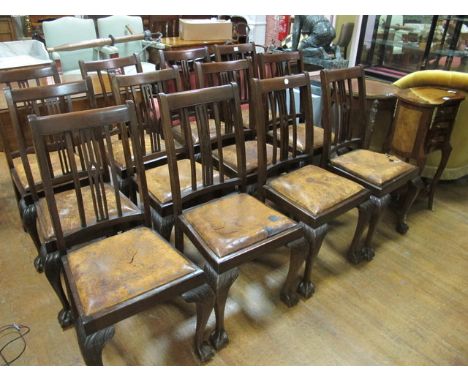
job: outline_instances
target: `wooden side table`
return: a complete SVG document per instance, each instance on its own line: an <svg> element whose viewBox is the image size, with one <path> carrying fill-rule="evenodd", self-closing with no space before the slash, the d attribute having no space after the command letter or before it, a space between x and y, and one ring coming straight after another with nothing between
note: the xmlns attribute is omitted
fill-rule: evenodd
<svg viewBox="0 0 468 382"><path fill-rule="evenodd" d="M418 87L399 90L395 93L398 99L388 147L390 151L407 160L415 161L422 173L428 154L437 150L441 150L442 156L436 172L432 180L427 183L428 208L432 210L435 188L447 164L452 148L450 140L455 119L461 102L465 99L465 95L462 91L436 87Z"/></svg>

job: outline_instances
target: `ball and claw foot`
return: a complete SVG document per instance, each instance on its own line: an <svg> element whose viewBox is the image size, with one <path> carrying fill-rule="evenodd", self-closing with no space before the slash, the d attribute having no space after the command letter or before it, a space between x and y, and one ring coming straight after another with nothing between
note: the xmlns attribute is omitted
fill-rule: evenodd
<svg viewBox="0 0 468 382"><path fill-rule="evenodd" d="M289 308L290 308L298 304L299 300L298 294L289 292L283 292L280 294L280 298L283 303Z"/></svg>
<svg viewBox="0 0 468 382"><path fill-rule="evenodd" d="M362 257L367 261L370 261L374 258L375 254L375 250L369 247L363 247L361 250Z"/></svg>
<svg viewBox="0 0 468 382"><path fill-rule="evenodd" d="M214 348L218 351L224 347L229 343L229 339L227 334L225 330L218 331L214 330L210 336L210 341Z"/></svg>
<svg viewBox="0 0 468 382"><path fill-rule="evenodd" d="M403 235L406 234L409 228L409 226L405 223L397 223L396 227L396 231L401 234Z"/></svg>
<svg viewBox="0 0 468 382"><path fill-rule="evenodd" d="M34 266L36 270L38 273L42 273L44 270L44 258L43 260L42 256L37 256L34 261Z"/></svg>
<svg viewBox="0 0 468 382"><path fill-rule="evenodd" d="M305 299L309 299L314 293L315 291L315 287L313 283L309 281L301 281L298 287L298 293L304 297Z"/></svg>
<svg viewBox="0 0 468 382"><path fill-rule="evenodd" d="M203 342L203 343L199 349L197 349L197 354L199 358L202 363L205 363L211 360L214 356L216 352L214 348L209 343L205 342Z"/></svg>
<svg viewBox="0 0 468 382"><path fill-rule="evenodd" d="M60 325L61 325L62 329L65 329L69 327L73 324L73 319L72 315L71 310L67 310L63 309L59 312L58 316L58 320Z"/></svg>

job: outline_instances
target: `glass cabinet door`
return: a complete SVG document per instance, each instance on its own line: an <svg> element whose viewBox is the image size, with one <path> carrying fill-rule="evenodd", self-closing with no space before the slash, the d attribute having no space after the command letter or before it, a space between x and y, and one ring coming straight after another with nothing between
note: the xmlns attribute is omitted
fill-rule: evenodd
<svg viewBox="0 0 468 382"><path fill-rule="evenodd" d="M364 65L368 74L387 79L394 80L414 71L425 69L438 69L467 71L467 53L466 44L468 37L468 16L374 15L376 16L364 16L362 25L357 62Z"/></svg>

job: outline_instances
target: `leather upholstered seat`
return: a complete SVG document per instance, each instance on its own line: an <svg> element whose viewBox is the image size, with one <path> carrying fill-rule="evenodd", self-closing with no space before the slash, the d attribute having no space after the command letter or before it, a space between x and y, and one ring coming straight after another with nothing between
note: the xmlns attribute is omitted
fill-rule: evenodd
<svg viewBox="0 0 468 382"><path fill-rule="evenodd" d="M60 222L64 235L68 235L73 233L82 229L80 219L78 208L76 201L77 196L74 189L62 192L55 195ZM46 198L42 198L36 203L38 219L37 223L39 236L42 242L46 242L53 239L55 236L51 219L48 210ZM87 216L91 217L87 223L89 226L97 222L90 219L95 219L94 215L90 212L94 210L92 197L89 186L81 188L83 203ZM117 216L117 208L115 198L114 188L107 184L104 185L110 219ZM122 211L123 215L141 214L140 209L132 203L129 199L122 195L120 196Z"/></svg>
<svg viewBox="0 0 468 382"><path fill-rule="evenodd" d="M13 159L14 171L17 175L19 180L25 191L29 191L30 187L27 178L25 170L20 156ZM36 154L27 154L27 158L35 185L41 185L41 176ZM51 152L50 157L51 161L51 165L55 175L63 175L60 158L57 152ZM76 161L79 166L80 162L78 156L76 156Z"/></svg>
<svg viewBox="0 0 468 382"><path fill-rule="evenodd" d="M234 194L209 202L186 211L183 215L189 223L217 256L221 258L250 246L295 226L296 222L267 206L248 194ZM256 213L245 213L249 211Z"/></svg>
<svg viewBox="0 0 468 382"><path fill-rule="evenodd" d="M73 276L81 305L85 315L90 315L106 309L148 291L172 282L189 274L197 272L196 268L176 251L171 245L155 232L146 227L141 227L96 242L68 253L68 260L69 268Z"/></svg>
<svg viewBox="0 0 468 382"><path fill-rule="evenodd" d="M324 139L324 131L322 127L313 126L313 148L316 149L323 147ZM297 126L297 140L296 142L297 146L297 150L304 153L305 147L305 124L300 122ZM289 135L289 144L291 148L293 145L293 132L291 128ZM273 132L268 133L272 138Z"/></svg>
<svg viewBox="0 0 468 382"><path fill-rule="evenodd" d="M246 173L248 174L253 172L257 170L258 166L257 141L245 141L245 149ZM236 145L230 145L222 148L224 164L230 168L237 173L237 149ZM267 145L267 163L268 165L272 163L273 155L273 146L268 144ZM218 151L214 149L213 155L216 159L218 156ZM277 154L279 158L279 149Z"/></svg>
<svg viewBox="0 0 468 382"><path fill-rule="evenodd" d="M311 165L308 165L295 171L280 176L269 181L268 184L272 189L287 198L293 205L299 205L314 215L317 216L363 191L364 187L343 177L334 174L319 167Z"/></svg>
<svg viewBox="0 0 468 382"><path fill-rule="evenodd" d="M376 185L380 186L406 173L414 171L417 167L404 161L393 155L379 153L362 149L353 151L330 160L333 165L351 173Z"/></svg>
<svg viewBox="0 0 468 382"><path fill-rule="evenodd" d="M163 203L170 202L172 198L169 169L168 165L163 165L158 167L147 170L146 174L148 186L148 190L159 202ZM179 176L180 188L183 196L185 190L186 191L191 190L192 183L191 182L191 169L190 160L186 159L177 161ZM197 187L199 187L203 184L202 167L198 162L195 165L196 176L197 180ZM214 179L215 183L219 176L218 172L214 171Z"/></svg>

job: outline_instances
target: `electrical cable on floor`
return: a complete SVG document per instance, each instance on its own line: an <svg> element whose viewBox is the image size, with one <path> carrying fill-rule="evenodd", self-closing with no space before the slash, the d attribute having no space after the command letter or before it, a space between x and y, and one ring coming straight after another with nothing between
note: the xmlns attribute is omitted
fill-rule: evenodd
<svg viewBox="0 0 468 382"><path fill-rule="evenodd" d="M4 363L3 362L2 366L10 366L14 362L20 358L26 349L27 344L24 337L30 332L30 327L20 324L14 323L13 324L5 325L0 327L0 356ZM19 340L21 339L23 346L19 354L11 360L7 360L5 356L4 351L7 347L9 345ZM2 346L1 343L3 337L6 337L13 334L16 336L12 339L11 339Z"/></svg>

